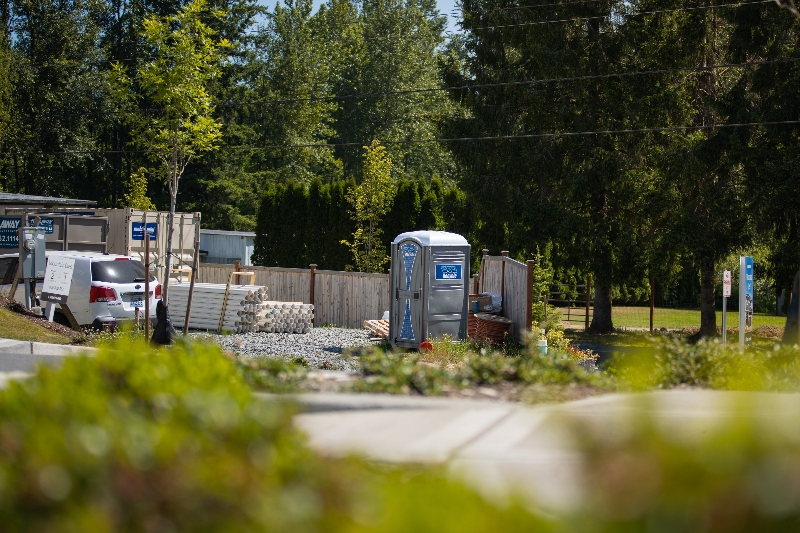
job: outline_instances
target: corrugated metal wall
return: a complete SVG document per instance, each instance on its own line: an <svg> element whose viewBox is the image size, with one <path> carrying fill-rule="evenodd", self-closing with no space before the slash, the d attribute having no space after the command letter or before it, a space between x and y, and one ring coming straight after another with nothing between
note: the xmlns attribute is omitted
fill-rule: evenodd
<svg viewBox="0 0 800 533"><path fill-rule="evenodd" d="M235 235L208 234L201 231L200 236L200 249L208 253L209 262L215 263L223 261L213 260L216 258L226 259L230 264L234 263L238 258L243 266L250 266L253 252L254 242L254 237Z"/></svg>

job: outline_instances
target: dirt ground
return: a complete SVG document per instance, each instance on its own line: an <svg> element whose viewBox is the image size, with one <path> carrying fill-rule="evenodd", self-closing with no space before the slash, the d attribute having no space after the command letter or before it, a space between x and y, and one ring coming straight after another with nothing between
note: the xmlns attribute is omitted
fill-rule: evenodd
<svg viewBox="0 0 800 533"><path fill-rule="evenodd" d="M68 327L52 322L47 321L44 317L29 311L23 306L17 302L5 296L0 295L0 308L6 309L15 313L23 317L32 323L39 326L64 336L72 339L72 343L79 344L86 341L86 335L82 332L75 331Z"/></svg>

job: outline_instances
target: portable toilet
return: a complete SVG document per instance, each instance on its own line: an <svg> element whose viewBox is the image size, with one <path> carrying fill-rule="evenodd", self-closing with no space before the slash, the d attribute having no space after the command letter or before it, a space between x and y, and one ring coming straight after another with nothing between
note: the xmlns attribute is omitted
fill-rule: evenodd
<svg viewBox="0 0 800 533"><path fill-rule="evenodd" d="M393 347L419 349L421 342L447 334L454 339L467 339L470 245L462 235L440 231L415 231L400 234L393 241L391 247L389 339Z"/></svg>

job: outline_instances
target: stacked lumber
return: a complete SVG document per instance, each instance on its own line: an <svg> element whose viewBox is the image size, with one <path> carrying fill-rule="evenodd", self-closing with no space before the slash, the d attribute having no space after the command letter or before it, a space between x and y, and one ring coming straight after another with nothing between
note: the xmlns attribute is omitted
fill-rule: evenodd
<svg viewBox="0 0 800 533"><path fill-rule="evenodd" d="M265 287L249 285L230 285L226 296L226 284L195 283L189 327L193 329L218 330L220 323L220 315L224 306L225 310L221 330L231 332L238 332L240 318L239 313L243 308L242 302L248 295ZM170 315L173 324L177 327L183 327L185 319L190 283L171 283L168 292Z"/></svg>
<svg viewBox="0 0 800 533"><path fill-rule="evenodd" d="M377 337L385 339L388 339L389 333L389 320L364 320L364 327Z"/></svg>
<svg viewBox="0 0 800 533"><path fill-rule="evenodd" d="M218 330L220 321L220 315L225 308L221 330L238 333L261 332L307 333L312 327L314 305L297 302L285 302L267 301L267 287L248 285L230 285L226 292L226 284L195 283L189 327L195 329ZM175 283L170 285L168 293L171 319L176 327L184 327L185 317L190 283Z"/></svg>
<svg viewBox="0 0 800 533"><path fill-rule="evenodd" d="M259 290L247 295L241 303L242 308L238 313L240 318L237 324L237 332L243 333L250 332L281 333L306 333L313 327L314 305L297 302L278 302L266 300L266 290Z"/></svg>

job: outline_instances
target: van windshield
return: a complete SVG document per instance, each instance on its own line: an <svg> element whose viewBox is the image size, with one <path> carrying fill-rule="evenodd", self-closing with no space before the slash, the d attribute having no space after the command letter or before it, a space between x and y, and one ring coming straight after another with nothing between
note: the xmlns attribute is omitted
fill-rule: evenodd
<svg viewBox="0 0 800 533"><path fill-rule="evenodd" d="M111 283L126 283L143 282L145 279L145 268L142 262L138 260L111 260L107 261L92 261L91 266L92 280L95 281ZM156 280L151 274L151 281Z"/></svg>

